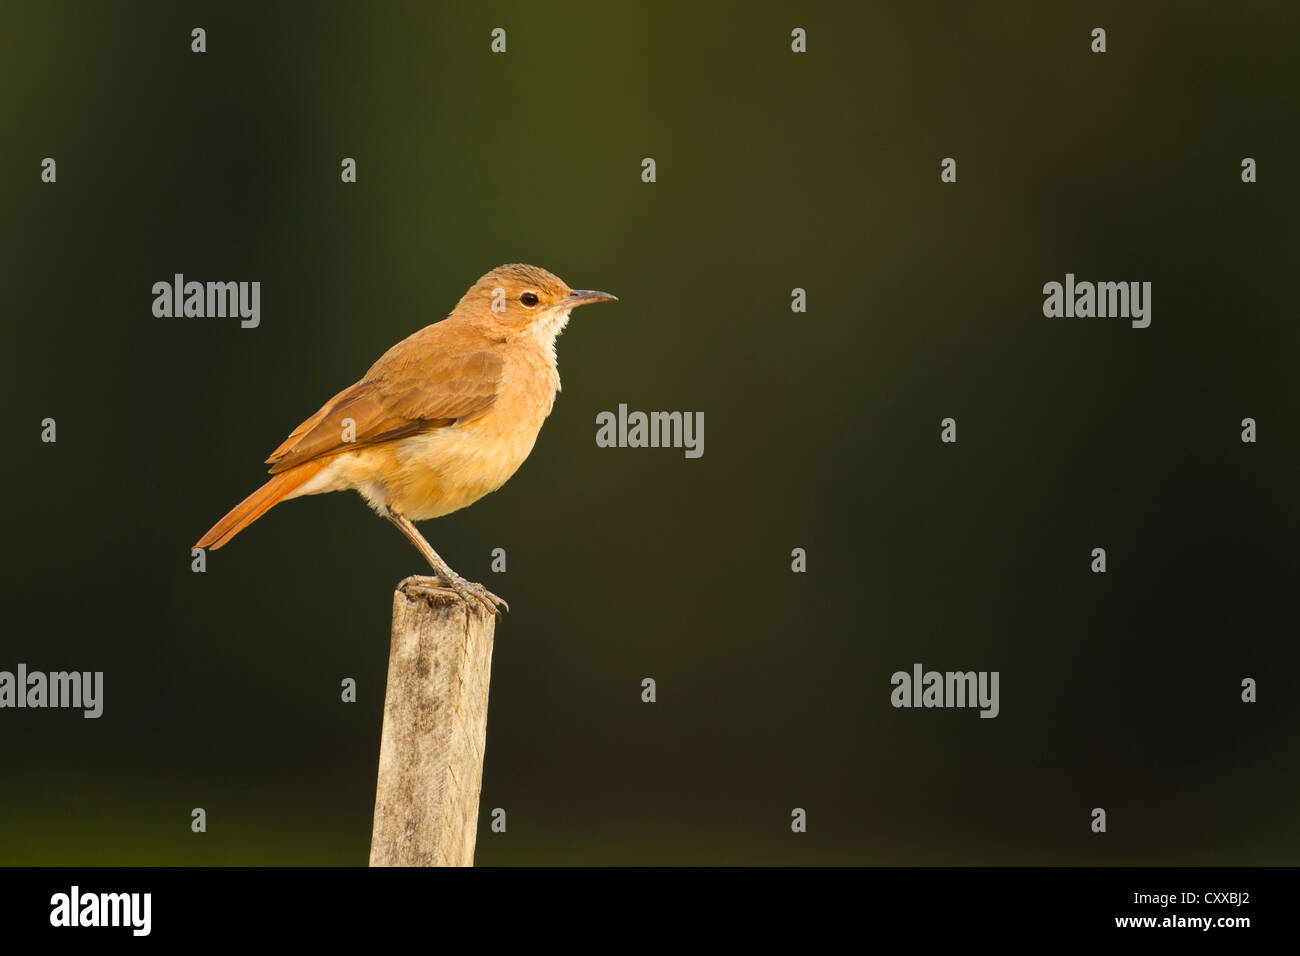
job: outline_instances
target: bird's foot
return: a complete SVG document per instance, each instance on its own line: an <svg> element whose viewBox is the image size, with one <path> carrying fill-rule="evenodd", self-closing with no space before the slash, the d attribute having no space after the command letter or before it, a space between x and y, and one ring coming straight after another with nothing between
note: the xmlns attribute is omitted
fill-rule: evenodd
<svg viewBox="0 0 1300 956"><path fill-rule="evenodd" d="M449 576L440 575L430 576L414 576L415 580L437 586L451 588L470 606L476 602L480 603L499 619L501 615L498 605L509 612L509 605L505 600L489 591L481 584L473 582L453 573Z"/></svg>

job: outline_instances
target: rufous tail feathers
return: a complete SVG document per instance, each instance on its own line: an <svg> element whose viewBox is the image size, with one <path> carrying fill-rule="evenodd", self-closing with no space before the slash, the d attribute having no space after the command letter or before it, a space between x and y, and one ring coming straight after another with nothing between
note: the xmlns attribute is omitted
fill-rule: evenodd
<svg viewBox="0 0 1300 956"><path fill-rule="evenodd" d="M271 508L319 472L326 462L320 459L307 462L273 477L232 509L205 534L194 547L214 550L221 547L242 530L262 516Z"/></svg>

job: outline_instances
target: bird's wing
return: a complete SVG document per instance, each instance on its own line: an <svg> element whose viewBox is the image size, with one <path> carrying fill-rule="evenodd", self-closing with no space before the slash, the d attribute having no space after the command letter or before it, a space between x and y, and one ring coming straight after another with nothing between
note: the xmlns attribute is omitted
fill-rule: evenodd
<svg viewBox="0 0 1300 956"><path fill-rule="evenodd" d="M319 457L455 425L483 414L496 402L504 363L500 355L485 348L468 350L439 348L438 325L425 328L389 351L373 366L362 381L338 394L296 429L266 460L273 475ZM345 419L353 420L345 433Z"/></svg>

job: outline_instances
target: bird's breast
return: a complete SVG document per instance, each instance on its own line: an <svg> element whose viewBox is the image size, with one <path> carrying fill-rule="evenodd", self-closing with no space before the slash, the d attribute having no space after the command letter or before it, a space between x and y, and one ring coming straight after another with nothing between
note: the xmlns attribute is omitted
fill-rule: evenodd
<svg viewBox="0 0 1300 956"><path fill-rule="evenodd" d="M414 520L437 517L463 508L501 487L517 470L533 449L539 428L525 422L512 422L489 413L475 421L400 440L395 445L396 466L385 484L387 503Z"/></svg>
<svg viewBox="0 0 1300 956"><path fill-rule="evenodd" d="M540 361L523 361L511 368L503 379L496 400L486 412L468 421L398 441L396 451L397 466L394 478L387 486L388 503L414 520L436 517L459 509L498 489L517 471L532 450L544 421L551 411L559 384L554 364L539 355Z"/></svg>

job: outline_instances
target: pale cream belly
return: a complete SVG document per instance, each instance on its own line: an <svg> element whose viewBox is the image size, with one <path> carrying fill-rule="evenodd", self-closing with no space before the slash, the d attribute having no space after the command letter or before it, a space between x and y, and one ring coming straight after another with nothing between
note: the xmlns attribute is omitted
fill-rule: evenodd
<svg viewBox="0 0 1300 956"><path fill-rule="evenodd" d="M520 428L503 435L491 420L481 420L469 424L436 430L426 434L360 449L340 455L287 498L355 488L381 513L389 506L414 521L446 515L468 505L499 488L512 476L533 449L539 428Z"/></svg>

